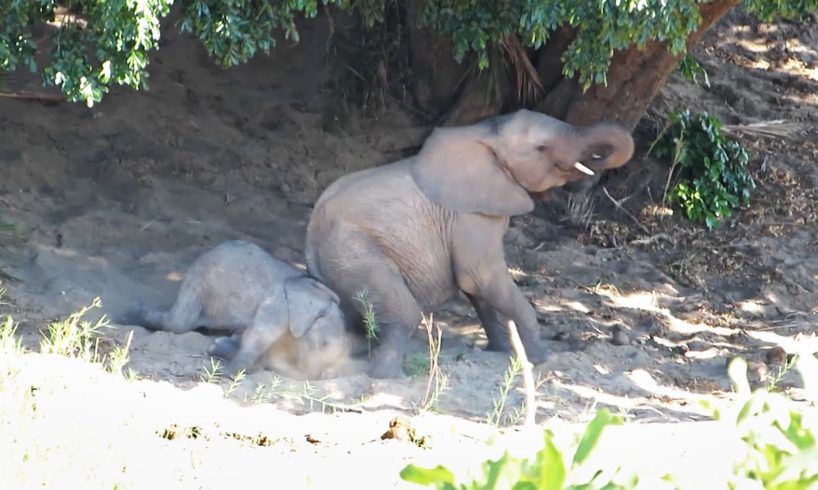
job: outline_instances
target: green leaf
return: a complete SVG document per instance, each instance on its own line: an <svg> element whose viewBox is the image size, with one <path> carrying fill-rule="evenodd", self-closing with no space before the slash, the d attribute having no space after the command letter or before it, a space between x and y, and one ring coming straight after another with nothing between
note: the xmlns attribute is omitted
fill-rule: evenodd
<svg viewBox="0 0 818 490"><path fill-rule="evenodd" d="M574 466L581 464L585 461L597 443L605 427L612 425L621 425L623 422L622 417L613 415L606 409L600 409L595 417L588 425L574 455L573 462Z"/></svg>
<svg viewBox="0 0 818 490"><path fill-rule="evenodd" d="M485 484L480 487L483 490L495 490L500 479L501 474L504 468L508 465L510 458L508 452L504 452L503 456L496 461L487 461L484 465L484 469L487 474L487 480Z"/></svg>
<svg viewBox="0 0 818 490"><path fill-rule="evenodd" d="M541 490L562 490L566 477L566 469L562 454L554 444L550 434L546 434L544 447L538 456L539 460L541 457L540 466L538 488Z"/></svg>
<svg viewBox="0 0 818 490"><path fill-rule="evenodd" d="M447 483L453 486L454 482L454 475L446 468L440 465L434 468L423 468L410 463L400 471L400 477L407 482L414 483L427 486L433 484Z"/></svg>

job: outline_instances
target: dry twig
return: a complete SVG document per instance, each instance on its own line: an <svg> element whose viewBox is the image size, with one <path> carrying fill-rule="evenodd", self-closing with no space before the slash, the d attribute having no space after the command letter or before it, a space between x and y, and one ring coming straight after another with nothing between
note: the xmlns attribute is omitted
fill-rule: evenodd
<svg viewBox="0 0 818 490"><path fill-rule="evenodd" d="M520 362L523 377L523 381L526 400L526 413L524 423L524 427L533 427L535 423L535 418L537 410L536 399L536 390L532 370L532 365L528 358L518 332L517 326L513 320L507 320L507 326L511 343L514 352Z"/></svg>
<svg viewBox="0 0 818 490"><path fill-rule="evenodd" d="M745 134L753 135L770 138L784 138L792 140L802 132L801 126L796 123L790 122L783 120L772 120L746 124L726 125L722 127L723 131L734 136Z"/></svg>
<svg viewBox="0 0 818 490"><path fill-rule="evenodd" d="M607 189L603 186L602 188L605 194L608 198L615 206L619 210L626 214L644 233L650 235L650 232L635 216L621 205L632 196L628 196L618 201L611 196Z"/></svg>
<svg viewBox="0 0 818 490"><path fill-rule="evenodd" d="M60 95L40 93L24 92L0 92L0 97L36 102L46 102L57 103L64 102L65 100L64 96Z"/></svg>

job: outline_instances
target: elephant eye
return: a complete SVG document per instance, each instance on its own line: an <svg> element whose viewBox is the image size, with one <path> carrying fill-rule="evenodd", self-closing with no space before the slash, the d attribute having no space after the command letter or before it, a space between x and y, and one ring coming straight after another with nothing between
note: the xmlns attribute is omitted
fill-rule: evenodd
<svg viewBox="0 0 818 490"><path fill-rule="evenodd" d="M541 144L536 147L537 151L541 153L545 152L548 148L548 146L547 145Z"/></svg>

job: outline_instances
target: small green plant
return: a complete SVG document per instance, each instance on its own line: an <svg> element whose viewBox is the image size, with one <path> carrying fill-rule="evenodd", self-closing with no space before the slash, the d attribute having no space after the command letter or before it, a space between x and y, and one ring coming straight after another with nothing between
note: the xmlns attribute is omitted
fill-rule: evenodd
<svg viewBox="0 0 818 490"><path fill-rule="evenodd" d="M328 407L332 407L332 404L325 401L330 397L326 395L319 397L315 395L317 390L307 379L304 383L302 391L298 396L301 403L311 411L313 411L316 404L321 407L322 413L326 411Z"/></svg>
<svg viewBox="0 0 818 490"><path fill-rule="evenodd" d="M99 336L103 328L112 328L106 316L102 315L94 323L83 318L92 309L101 308L101 299L97 296L90 304L71 314L64 320L50 323L47 330L40 342L40 349L42 353L55 354L72 357L91 362L99 362L98 352Z"/></svg>
<svg viewBox="0 0 818 490"><path fill-rule="evenodd" d="M778 390L778 385L781 381L795 366L798 360L798 356L797 354L790 357L784 364L779 366L774 374L768 383L766 387L767 391L774 391Z"/></svg>
<svg viewBox="0 0 818 490"><path fill-rule="evenodd" d="M17 324L9 314L0 323L0 352L7 354L22 354L24 350L20 338L16 336Z"/></svg>
<svg viewBox="0 0 818 490"><path fill-rule="evenodd" d="M281 383L281 379L276 374L272 380L269 389L264 383L257 384L252 395L251 402L255 404L264 403L271 401L275 395L278 387Z"/></svg>
<svg viewBox="0 0 818 490"><path fill-rule="evenodd" d="M510 358L510 363L504 374L503 381L501 385L499 397L493 400L493 408L487 417L487 422L492 425L498 427L500 424L505 412L505 407L510 391L514 384L515 379L522 373L522 366L519 360L515 355Z"/></svg>
<svg viewBox="0 0 818 490"><path fill-rule="evenodd" d="M126 343L124 346L114 348L108 355L107 358L108 368L111 373L122 373L122 369L128 361L128 356L133 336L133 331L131 330L128 335ZM130 370L126 377L133 377Z"/></svg>
<svg viewBox="0 0 818 490"><path fill-rule="evenodd" d="M246 377L246 373L244 369L241 369L231 378L227 388L225 391L225 395L228 396L232 394L238 387L245 378Z"/></svg>
<svg viewBox="0 0 818 490"><path fill-rule="evenodd" d="M698 60L688 53L679 63L679 70L682 76L698 85L698 77L702 75L704 84L708 89L710 86L709 78L707 72Z"/></svg>
<svg viewBox="0 0 818 490"><path fill-rule="evenodd" d="M218 383L222 377L222 367L221 361L215 358L211 357L210 360L210 366L204 366L202 374L200 376L200 381L210 384Z"/></svg>
<svg viewBox="0 0 818 490"><path fill-rule="evenodd" d="M705 112L695 115L687 111L669 113L669 122L648 151L658 158L670 161L671 167L665 191L665 198L680 206L689 220L705 224L710 230L717 227L721 219L732 216L732 210L749 202L750 194L755 187L755 183L747 167L749 158L745 150L739 142L727 138L721 130L721 124L718 118Z"/></svg>
<svg viewBox="0 0 818 490"><path fill-rule="evenodd" d="M439 490L486 490L505 489L526 490L552 489L557 490L590 490L594 489L617 490L633 489L636 484L635 480L624 485L608 481L603 483L598 481L604 472L598 470L590 481L582 483L573 483L572 472L580 470L597 443L605 427L622 424L622 419L602 408L587 426L573 454L570 465L566 465L564 453L554 442L554 435L550 430L545 431L544 446L532 459L520 459L511 457L507 451L497 461L487 460L482 465L482 478L465 483L456 483L455 475L442 465L432 468L424 468L411 464L405 467L400 474L403 480L425 486L432 486Z"/></svg>
<svg viewBox="0 0 818 490"><path fill-rule="evenodd" d="M372 341L377 339L378 325L372 304L367 299L367 290L360 290L354 295L354 299L360 303L364 309L364 319L365 334L368 345L368 354L371 358L372 345Z"/></svg>
<svg viewBox="0 0 818 490"><path fill-rule="evenodd" d="M429 358L427 354L420 352L416 352L407 357L405 365L406 372L410 376L424 375L429 373L431 367Z"/></svg>
<svg viewBox="0 0 818 490"><path fill-rule="evenodd" d="M16 229L14 225L10 223L4 221L0 217L0 248L2 248L8 243L12 241L15 237Z"/></svg>

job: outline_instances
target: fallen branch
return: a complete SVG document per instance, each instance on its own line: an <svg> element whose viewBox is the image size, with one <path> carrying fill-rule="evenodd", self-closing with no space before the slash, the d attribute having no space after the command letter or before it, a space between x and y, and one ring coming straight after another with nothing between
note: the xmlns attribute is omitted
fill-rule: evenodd
<svg viewBox="0 0 818 490"><path fill-rule="evenodd" d="M0 97L10 98L15 99L36 102L49 102L58 103L66 101L63 95L23 92L0 92Z"/></svg>
<svg viewBox="0 0 818 490"><path fill-rule="evenodd" d="M519 361L521 366L526 403L525 401L526 412L524 423L524 427L533 427L535 424L535 418L537 410L536 399L536 390L532 370L533 365L529 361L520 337L516 324L513 320L508 320L507 324L510 340L513 350Z"/></svg>
<svg viewBox="0 0 818 490"><path fill-rule="evenodd" d="M650 245L656 243L660 241L665 241L671 245L675 246L675 241L668 234L664 233L659 233L659 234L646 237L645 238L635 239L629 242L629 245Z"/></svg>
<svg viewBox="0 0 818 490"><path fill-rule="evenodd" d="M422 404L424 410L428 410L437 402L439 397L446 388L446 380L439 366L439 359L442 342L442 331L439 326L433 320L432 314L427 319L424 314L423 320L423 324L426 330L429 344L429 362L430 360L429 375L425 393Z"/></svg>
<svg viewBox="0 0 818 490"><path fill-rule="evenodd" d="M802 131L801 127L797 123L789 122L782 120L772 120L746 124L725 125L721 128L725 132L736 136L742 134L748 134L771 138L786 138L791 140L795 139L794 136L799 135Z"/></svg>
<svg viewBox="0 0 818 490"><path fill-rule="evenodd" d="M608 198L615 206L619 210L626 214L644 233L650 235L650 232L635 216L622 206L622 203L629 199L632 196L627 196L621 200L619 202L611 196L607 189L603 186L603 190L605 194Z"/></svg>

